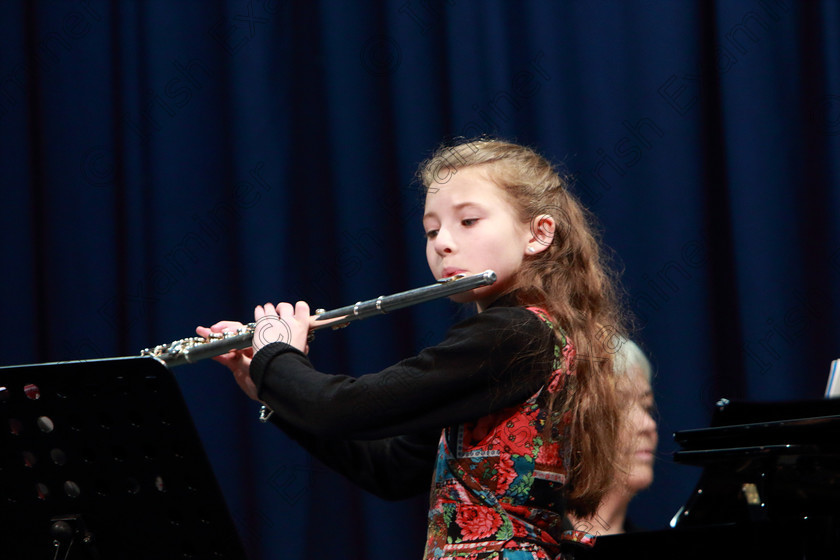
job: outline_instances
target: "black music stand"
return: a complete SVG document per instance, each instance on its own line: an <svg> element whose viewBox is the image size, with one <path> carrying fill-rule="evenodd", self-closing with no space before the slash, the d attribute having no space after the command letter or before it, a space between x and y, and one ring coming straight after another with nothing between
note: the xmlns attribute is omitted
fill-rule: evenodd
<svg viewBox="0 0 840 560"><path fill-rule="evenodd" d="M7 559L144 559L243 559L247 558L179 389L170 371L154 358L125 358L5 367L0 368L0 557Z"/></svg>

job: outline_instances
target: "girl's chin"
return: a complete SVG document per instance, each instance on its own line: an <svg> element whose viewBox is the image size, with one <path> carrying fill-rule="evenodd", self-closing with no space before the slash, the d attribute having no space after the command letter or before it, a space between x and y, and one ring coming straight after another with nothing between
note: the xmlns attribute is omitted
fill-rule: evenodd
<svg viewBox="0 0 840 560"><path fill-rule="evenodd" d="M463 292L449 296L450 300L456 303L476 303L481 311L493 303L502 293L501 286L497 286L498 282L490 286L486 286Z"/></svg>
<svg viewBox="0 0 840 560"><path fill-rule="evenodd" d="M450 300L457 303L468 303L475 300L475 297L468 292L465 293L463 292L461 293L455 294L449 297Z"/></svg>

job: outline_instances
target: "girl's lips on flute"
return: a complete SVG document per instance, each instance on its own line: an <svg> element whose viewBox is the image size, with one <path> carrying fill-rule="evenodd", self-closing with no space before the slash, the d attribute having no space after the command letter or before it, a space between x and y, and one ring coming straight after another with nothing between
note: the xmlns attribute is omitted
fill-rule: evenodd
<svg viewBox="0 0 840 560"><path fill-rule="evenodd" d="M444 269L442 278L448 278L452 276L467 272L463 269L456 268L450 267L448 267Z"/></svg>

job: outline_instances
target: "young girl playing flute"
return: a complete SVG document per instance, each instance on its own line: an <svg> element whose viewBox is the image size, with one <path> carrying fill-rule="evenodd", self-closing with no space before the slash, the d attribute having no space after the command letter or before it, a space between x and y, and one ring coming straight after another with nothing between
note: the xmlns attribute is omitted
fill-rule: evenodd
<svg viewBox="0 0 840 560"><path fill-rule="evenodd" d="M306 302L269 304L255 308L256 327L252 349L232 351L215 358L233 371L236 381L249 396L273 410L271 421L321 460L367 490L390 500L431 492L425 559L555 559L562 556L566 541L586 541L590 536L572 531L567 512L582 518L593 514L616 473L617 428L621 412L614 396L612 355L605 336L624 334L614 286L586 211L569 192L567 182L548 161L528 147L496 140L476 140L440 149L418 171L425 189L426 257L434 278L494 270L498 278L494 284L452 296L455 301L474 304L477 314L453 326L440 343L379 372L356 377L317 371L307 358L310 311ZM239 323L224 321L196 331L202 336L239 327Z"/></svg>

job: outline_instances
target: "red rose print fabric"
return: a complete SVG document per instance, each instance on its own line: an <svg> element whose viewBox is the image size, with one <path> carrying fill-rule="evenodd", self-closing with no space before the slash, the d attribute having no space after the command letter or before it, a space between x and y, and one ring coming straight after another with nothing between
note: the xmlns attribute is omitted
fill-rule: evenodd
<svg viewBox="0 0 840 560"><path fill-rule="evenodd" d="M440 440L429 514L429 530L424 559L527 559L554 560L560 556L560 543L563 538L564 490L567 474L569 417L568 410L550 410L550 401L563 403L568 392L574 390L574 347L560 330L560 335L554 350L553 370L546 373L547 385L525 402L470 422L444 430ZM557 329L546 312L538 308L528 308L543 320L547 328Z"/></svg>

